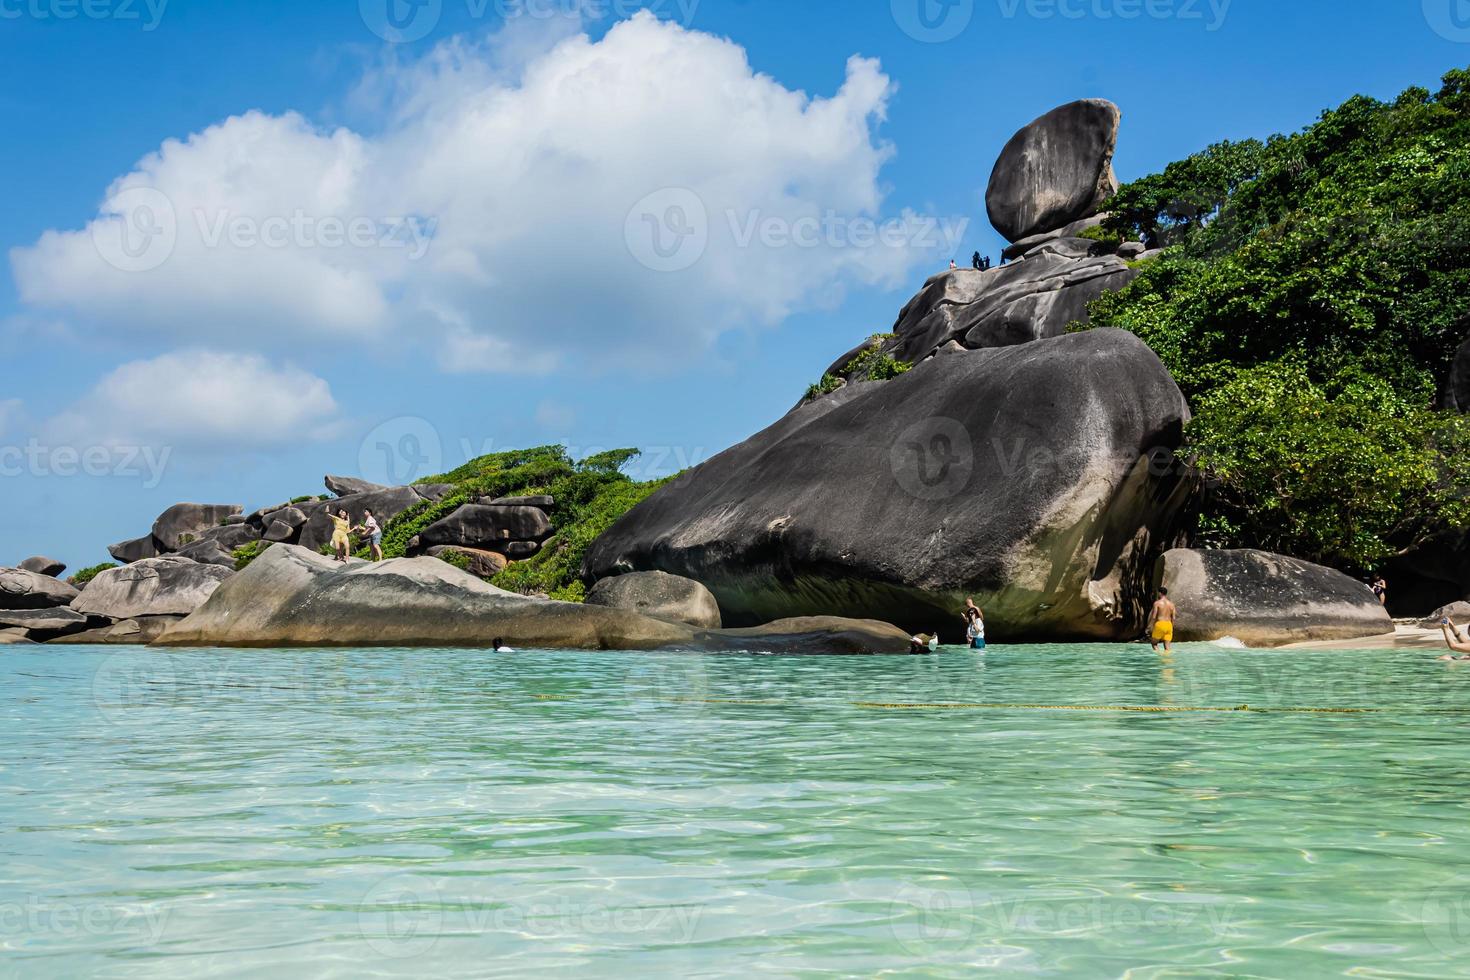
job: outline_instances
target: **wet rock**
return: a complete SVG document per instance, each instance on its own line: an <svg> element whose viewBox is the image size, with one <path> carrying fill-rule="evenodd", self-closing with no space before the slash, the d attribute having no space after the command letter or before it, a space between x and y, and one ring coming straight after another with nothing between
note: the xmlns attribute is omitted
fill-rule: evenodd
<svg viewBox="0 0 1470 980"><path fill-rule="evenodd" d="M586 604L629 610L657 619L683 623L706 629L718 629L722 626L719 606L712 593L697 581L655 571L628 574L601 580L587 593Z"/></svg>
<svg viewBox="0 0 1470 980"><path fill-rule="evenodd" d="M1276 647L1298 642L1357 639L1394 633L1394 623L1367 585L1335 570L1288 557L1251 550L1171 550L1162 557L1157 575L1180 610L1174 634L1177 642L1208 641L1231 637L1255 647Z"/></svg>

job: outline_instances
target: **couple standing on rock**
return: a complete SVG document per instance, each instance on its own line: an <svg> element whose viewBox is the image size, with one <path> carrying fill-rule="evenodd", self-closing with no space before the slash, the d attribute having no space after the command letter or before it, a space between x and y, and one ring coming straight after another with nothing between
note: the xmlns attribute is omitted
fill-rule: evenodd
<svg viewBox="0 0 1470 980"><path fill-rule="evenodd" d="M373 562L383 561L383 554L381 548L382 530L371 510L365 510L365 517L362 525L352 526L346 509L339 509L338 515L329 515L334 525L331 545L335 553L335 560L341 563L347 563L350 546L350 533L361 533L369 536L371 553Z"/></svg>

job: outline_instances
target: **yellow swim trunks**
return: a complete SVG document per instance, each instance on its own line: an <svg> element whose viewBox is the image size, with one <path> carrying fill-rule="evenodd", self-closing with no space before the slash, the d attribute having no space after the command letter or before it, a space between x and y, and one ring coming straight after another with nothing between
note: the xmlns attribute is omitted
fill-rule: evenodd
<svg viewBox="0 0 1470 980"><path fill-rule="evenodd" d="M1156 643L1162 642L1167 643L1172 643L1174 631L1172 623L1167 621L1160 621L1155 624L1152 634L1152 640Z"/></svg>

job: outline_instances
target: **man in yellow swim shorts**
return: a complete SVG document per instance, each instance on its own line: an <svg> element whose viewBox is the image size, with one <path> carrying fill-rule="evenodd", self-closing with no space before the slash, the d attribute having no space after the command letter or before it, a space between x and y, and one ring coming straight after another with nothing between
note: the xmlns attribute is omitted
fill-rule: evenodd
<svg viewBox="0 0 1470 980"><path fill-rule="evenodd" d="M1154 604L1149 621L1149 630L1152 648L1157 651L1161 643L1167 653L1171 651L1174 633L1174 621L1177 615L1177 608L1168 597L1168 588L1160 588L1158 601Z"/></svg>

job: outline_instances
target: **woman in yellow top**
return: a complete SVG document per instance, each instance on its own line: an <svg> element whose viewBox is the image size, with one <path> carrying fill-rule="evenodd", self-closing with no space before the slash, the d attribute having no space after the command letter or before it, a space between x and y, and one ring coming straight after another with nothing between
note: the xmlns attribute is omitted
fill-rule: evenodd
<svg viewBox="0 0 1470 980"><path fill-rule="evenodd" d="M348 558L350 521L346 509L341 509L337 515L331 517L334 527L331 544L336 553L336 561L346 563Z"/></svg>

